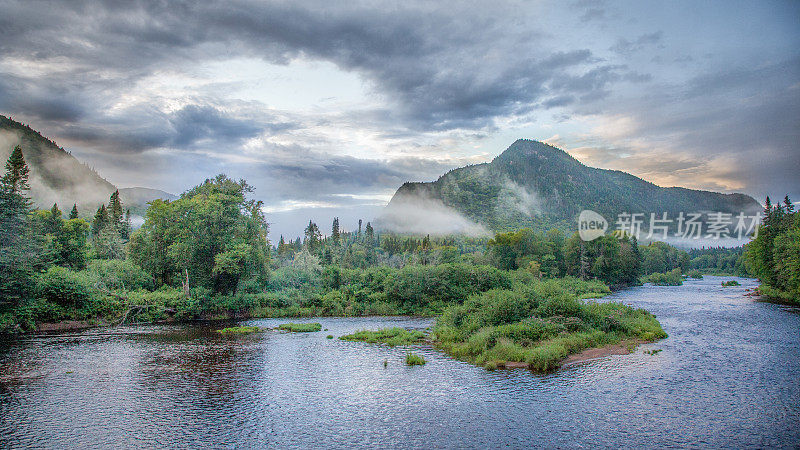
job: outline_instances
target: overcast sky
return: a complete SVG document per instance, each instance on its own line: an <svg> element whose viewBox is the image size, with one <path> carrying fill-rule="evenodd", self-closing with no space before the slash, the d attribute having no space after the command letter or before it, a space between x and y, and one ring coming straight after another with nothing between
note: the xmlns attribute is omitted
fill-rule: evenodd
<svg viewBox="0 0 800 450"><path fill-rule="evenodd" d="M0 111L45 133L119 187L146 186L178 193L220 172L247 179L266 203L275 241L279 234L298 235L300 224L314 217L326 231L334 214L351 230L358 216L370 220L403 181L431 181L450 168L490 160L518 138L540 139L562 147L587 165L624 170L661 185L747 193L762 201L764 195L800 197L800 1L704 2L403 2L399 5L369 2L131 1L0 1Z"/></svg>

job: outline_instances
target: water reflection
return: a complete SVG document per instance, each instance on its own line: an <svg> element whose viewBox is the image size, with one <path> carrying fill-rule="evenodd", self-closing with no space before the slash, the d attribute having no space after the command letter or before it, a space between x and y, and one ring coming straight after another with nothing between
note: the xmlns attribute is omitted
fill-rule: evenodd
<svg viewBox="0 0 800 450"><path fill-rule="evenodd" d="M642 287L614 294L610 299L643 307L656 313L671 338L641 347L635 354L606 358L541 376L524 370L490 372L451 359L426 346L415 347L429 362L423 367L406 367L402 361L407 350L325 339L327 334L342 335L359 329L392 326L425 328L431 320L403 318L319 318L328 331L296 334L272 332L241 336L220 336L209 326L145 326L25 337L0 344L0 380L8 389L0 395L0 446L140 447L377 446L496 447L538 444L544 446L710 446L792 446L800 442L800 396L795 374L800 361L800 317L793 308L754 301L743 295L753 281L741 280L742 288L722 288L716 276L677 287ZM280 319L250 322L265 327L278 325ZM657 355L643 354L643 349L662 349Z"/></svg>

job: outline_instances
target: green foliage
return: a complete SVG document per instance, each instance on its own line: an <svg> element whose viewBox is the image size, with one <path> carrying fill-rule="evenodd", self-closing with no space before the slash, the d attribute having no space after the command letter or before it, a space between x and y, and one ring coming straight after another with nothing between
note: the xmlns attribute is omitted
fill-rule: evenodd
<svg viewBox="0 0 800 450"><path fill-rule="evenodd" d="M255 326L238 326L236 327L231 327L218 330L216 332L225 335L236 335L254 333L262 331L259 327Z"/></svg>
<svg viewBox="0 0 800 450"><path fill-rule="evenodd" d="M449 306L437 320L434 330L436 345L452 356L492 369L509 361L525 363L534 370L545 371L558 367L566 356L590 347L601 346L627 339L655 340L666 336L655 318L644 310L636 309L617 303L585 303L579 300L575 287L584 294L597 289L598 285L571 278L566 286L557 280L535 281L531 284L516 284L512 290L493 290L472 296L462 305Z"/></svg>
<svg viewBox="0 0 800 450"><path fill-rule="evenodd" d="M703 277L703 275L701 271L699 270L691 270L687 275L688 278L698 279L702 279Z"/></svg>
<svg viewBox="0 0 800 450"><path fill-rule="evenodd" d="M728 280L730 281L725 281L720 284L724 287L727 287L740 286L740 282L739 284L738 281L734 280Z"/></svg>
<svg viewBox="0 0 800 450"><path fill-rule="evenodd" d="M423 365L427 363L423 356L409 352L409 353L406 354L405 361L406 365L411 366L419 365Z"/></svg>
<svg viewBox="0 0 800 450"><path fill-rule="evenodd" d="M92 260L88 266L88 272L94 275L97 280L106 288L114 290L128 290L132 291L144 289L151 290L154 288L152 277L141 268L129 260Z"/></svg>
<svg viewBox="0 0 800 450"><path fill-rule="evenodd" d="M758 203L749 196L738 194L729 195L711 192L676 188L662 188L627 173L587 167L562 150L547 144L531 140L518 140L490 163L467 166L450 171L432 183L406 183L398 189L389 206L411 202L419 198L429 198L440 201L466 217L494 231L509 231L527 227L541 232L554 228L573 231L576 218L582 209L592 209L607 218L615 218L620 213L641 213L646 217L652 212L666 212L669 217L677 217L680 212L693 211L718 211L735 215L742 211L750 215L758 209ZM667 267L656 271L663 272L672 269Z"/></svg>
<svg viewBox="0 0 800 450"><path fill-rule="evenodd" d="M320 323L288 323L284 324L280 324L277 329L293 332L317 332L322 330L322 327Z"/></svg>
<svg viewBox="0 0 800 450"><path fill-rule="evenodd" d="M420 342L426 337L424 332L417 330L413 330L409 331L399 327L386 328L375 331L365 330L361 330L349 335L341 336L339 339L347 341L357 341L369 343L381 343L392 347L400 345L408 345Z"/></svg>
<svg viewBox="0 0 800 450"><path fill-rule="evenodd" d="M676 268L666 273L654 273L641 277L641 283L650 283L661 286L679 286L683 284L683 278L680 269Z"/></svg>
<svg viewBox="0 0 800 450"><path fill-rule="evenodd" d="M59 305L80 308L93 299L99 292L95 286L96 280L89 274L85 272L76 272L63 267L54 266L49 269L38 277L37 287L36 291L39 296Z"/></svg>
<svg viewBox="0 0 800 450"><path fill-rule="evenodd" d="M755 275L763 285L758 290L768 298L800 303L800 216L787 196L784 200L784 204L771 205L768 198L762 225L758 228L758 236L746 246L744 258L749 271Z"/></svg>
<svg viewBox="0 0 800 450"><path fill-rule="evenodd" d="M233 181L222 174L184 193L180 199L172 202L157 200L153 201L147 211L144 225L132 235L129 250L132 260L152 275L158 284L176 285L184 270L189 272L190 285L204 286L218 293L235 293L243 281L252 280L265 286L268 276L268 264L269 254L267 236L268 226L261 210L261 203L245 199L251 188L243 181Z"/></svg>

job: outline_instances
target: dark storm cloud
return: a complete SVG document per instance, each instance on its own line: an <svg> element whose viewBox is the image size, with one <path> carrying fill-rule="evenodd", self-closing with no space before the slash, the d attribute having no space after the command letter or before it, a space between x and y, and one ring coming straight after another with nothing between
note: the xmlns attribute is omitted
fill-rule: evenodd
<svg viewBox="0 0 800 450"><path fill-rule="evenodd" d="M453 20L453 8L386 9L384 4L364 5L352 9L322 3L303 7L293 4L234 1L212 3L190 2L104 2L39 3L40 14L31 14L31 3L13 3L5 7L7 22L12 25L0 32L2 54L37 59L63 57L80 66L74 70L34 78L39 86L64 85L63 79L73 79L79 71L105 72L105 76L123 83L161 67L173 67L193 60L238 55L256 56L281 65L298 56L328 60L349 71L358 71L372 81L377 89L395 102L391 119L417 130L437 130L489 126L495 117L509 115L550 95L569 95L569 85L551 83L578 71L601 82L587 86L593 89L603 89L614 77L596 78L594 71L613 72L616 68L599 64L586 49L577 49L552 55L537 50L538 35L526 29L508 29L503 10L493 13L460 8L459 20ZM2 103L1 108L21 107L24 113L41 117L43 110L30 105ZM512 47L518 52L513 58L496 58ZM112 86L106 91L92 94L113 97ZM72 86L80 94L85 86ZM59 96L54 90L42 96ZM202 134L209 130L200 127L196 131Z"/></svg>
<svg viewBox="0 0 800 450"><path fill-rule="evenodd" d="M655 46L660 44L663 37L663 31L658 31L652 33L644 34L632 40L621 38L609 49L612 51L621 54L628 54L642 50L650 46Z"/></svg>

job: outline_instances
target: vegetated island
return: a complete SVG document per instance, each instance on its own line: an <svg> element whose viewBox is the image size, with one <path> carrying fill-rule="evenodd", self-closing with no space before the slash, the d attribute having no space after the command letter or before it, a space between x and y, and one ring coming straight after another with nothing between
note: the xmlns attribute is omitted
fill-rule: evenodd
<svg viewBox="0 0 800 450"><path fill-rule="evenodd" d="M437 319L430 339L435 347L454 357L492 370L499 368L527 368L542 372L555 369L563 365L608 355L629 353L636 345L668 337L654 316L646 311L618 303L601 303L581 300L581 298L603 296L609 292L607 286L597 281L583 281L572 277L558 280L520 280L508 289L494 289L470 296L464 303L447 307ZM395 327L374 331L363 330L339 339L393 345L407 345L422 342L425 338L424 333Z"/></svg>

